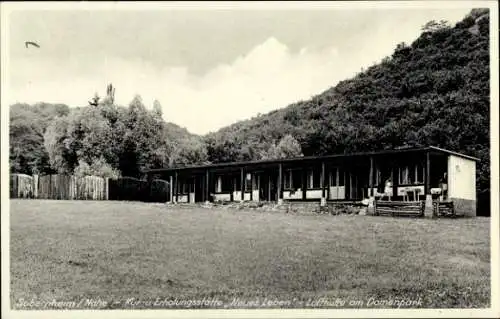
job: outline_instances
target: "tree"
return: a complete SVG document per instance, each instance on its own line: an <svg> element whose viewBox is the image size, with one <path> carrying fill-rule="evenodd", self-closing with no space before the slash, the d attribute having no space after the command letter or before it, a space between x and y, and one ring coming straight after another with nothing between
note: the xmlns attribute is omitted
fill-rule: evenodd
<svg viewBox="0 0 500 319"><path fill-rule="evenodd" d="M204 164L208 163L207 147L201 140L194 138L187 138L180 141L173 149L170 159L170 166L182 166L198 164Z"/></svg>
<svg viewBox="0 0 500 319"><path fill-rule="evenodd" d="M449 22L445 20L441 20L438 22L434 21L436 20L432 20L423 25L421 29L424 33L428 32L432 33L433 32L439 31L441 30L450 28Z"/></svg>
<svg viewBox="0 0 500 319"><path fill-rule="evenodd" d="M9 119L9 128L10 168L13 173L37 174L53 172L50 166L48 153L45 149L43 136L48 126L55 117L68 115L69 111L68 106L63 104L37 103L32 105L16 103L10 106Z"/></svg>
<svg viewBox="0 0 500 319"><path fill-rule="evenodd" d="M88 102L90 106L92 106L97 107L100 103L100 99L101 99L97 92L96 92L90 101Z"/></svg>
<svg viewBox="0 0 500 319"><path fill-rule="evenodd" d="M113 105L115 100L115 89L112 84L108 84L106 92L106 96L103 103L105 104L109 104Z"/></svg>
<svg viewBox="0 0 500 319"><path fill-rule="evenodd" d="M79 160L78 166L74 169L74 174L79 177L92 176L97 176L111 178L117 178L121 175L119 171L106 162L104 158L100 158L95 160L90 165L83 160Z"/></svg>
<svg viewBox="0 0 500 319"><path fill-rule="evenodd" d="M281 139L278 144L273 144L268 151L264 158L269 159L276 159L293 158L303 156L300 144L294 137L288 134Z"/></svg>
<svg viewBox="0 0 500 319"><path fill-rule="evenodd" d="M157 100L156 99L153 103L153 113L156 119L162 119L163 111L162 112L162 107L159 101Z"/></svg>

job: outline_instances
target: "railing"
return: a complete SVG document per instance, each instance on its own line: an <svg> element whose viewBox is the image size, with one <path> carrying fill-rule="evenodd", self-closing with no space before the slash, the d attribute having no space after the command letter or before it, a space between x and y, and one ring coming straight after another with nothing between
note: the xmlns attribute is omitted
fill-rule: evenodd
<svg viewBox="0 0 500 319"><path fill-rule="evenodd" d="M425 201L402 202L400 201L389 201L375 200L374 203L374 207L375 215L379 216L408 217L423 217L425 208Z"/></svg>
<svg viewBox="0 0 500 319"><path fill-rule="evenodd" d="M451 201L434 201L433 204L433 215L437 217L453 217L451 218L457 217L454 207L454 203Z"/></svg>

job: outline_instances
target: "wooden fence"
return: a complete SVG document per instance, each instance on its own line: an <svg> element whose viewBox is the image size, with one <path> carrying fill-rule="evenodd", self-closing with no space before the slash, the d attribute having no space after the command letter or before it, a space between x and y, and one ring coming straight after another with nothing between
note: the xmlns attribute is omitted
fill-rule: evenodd
<svg viewBox="0 0 500 319"><path fill-rule="evenodd" d="M454 203L451 201L444 201L438 202L440 201L434 201L433 204L433 212L434 216L439 217L453 217L451 218L457 217L454 207Z"/></svg>
<svg viewBox="0 0 500 319"><path fill-rule="evenodd" d="M24 174L10 174L10 198L35 198L34 183L34 177Z"/></svg>
<svg viewBox="0 0 500 319"><path fill-rule="evenodd" d="M398 216L417 217L423 217L425 208L425 201L401 202L403 201L387 201L376 200L374 203L375 215L382 215L400 217Z"/></svg>
<svg viewBox="0 0 500 319"><path fill-rule="evenodd" d="M36 175L32 176L21 174L11 174L10 179L10 198L17 198L57 199L62 200L123 200L157 202L165 202L169 201L169 182L162 180L154 180L150 182L130 177L126 177L115 179L111 179L94 176L77 177L72 175L44 175L40 176Z"/></svg>
<svg viewBox="0 0 500 319"><path fill-rule="evenodd" d="M108 188L107 186L108 180L105 178L94 176L77 177L70 175L44 175L38 177L38 182L35 188L38 188L38 196L35 198L44 199L81 200L104 200L108 199Z"/></svg>

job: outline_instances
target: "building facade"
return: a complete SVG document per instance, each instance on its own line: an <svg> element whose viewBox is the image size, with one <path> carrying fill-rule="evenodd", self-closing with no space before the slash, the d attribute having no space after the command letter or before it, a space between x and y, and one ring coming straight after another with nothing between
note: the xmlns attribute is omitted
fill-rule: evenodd
<svg viewBox="0 0 500 319"><path fill-rule="evenodd" d="M453 201L457 212L469 216L476 216L476 158L431 146L424 147L349 154L342 154L317 157L304 157L289 159L225 163L206 165L146 170L149 179L163 179L170 182L170 201L187 203L211 201L318 201L323 204L329 201L361 201L367 199L389 199L393 201L408 201L425 200L429 197L437 197L441 200Z"/></svg>

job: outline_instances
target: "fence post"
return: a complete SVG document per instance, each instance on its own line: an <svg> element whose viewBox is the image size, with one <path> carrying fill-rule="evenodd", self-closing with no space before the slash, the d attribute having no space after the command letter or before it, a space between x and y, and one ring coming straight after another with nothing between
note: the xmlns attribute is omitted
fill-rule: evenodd
<svg viewBox="0 0 500 319"><path fill-rule="evenodd" d="M34 174L33 177L33 198L38 198L38 174Z"/></svg>
<svg viewBox="0 0 500 319"><path fill-rule="evenodd" d="M105 180L105 185L104 189L105 193L105 200L109 200L109 177L106 177Z"/></svg>

